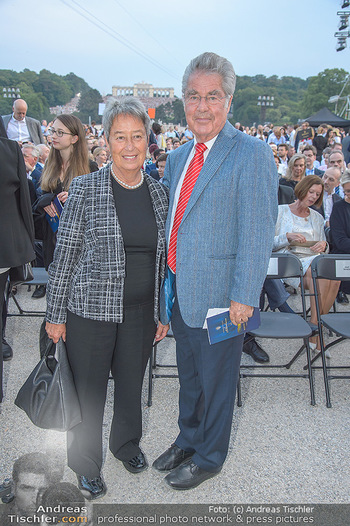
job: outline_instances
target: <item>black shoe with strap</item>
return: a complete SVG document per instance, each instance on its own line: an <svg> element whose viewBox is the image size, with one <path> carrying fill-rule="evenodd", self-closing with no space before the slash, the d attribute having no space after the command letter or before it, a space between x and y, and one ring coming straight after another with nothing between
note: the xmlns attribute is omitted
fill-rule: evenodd
<svg viewBox="0 0 350 526"><path fill-rule="evenodd" d="M77 474L78 483L78 487L81 491L83 495L86 499L91 500L97 499L102 497L107 493L107 488L103 479L101 475L95 478L90 478L83 476Z"/></svg>
<svg viewBox="0 0 350 526"><path fill-rule="evenodd" d="M139 473L147 469L148 465L146 458L142 451L140 451L139 454L134 457L128 461L122 461L124 466L129 472L134 473Z"/></svg>

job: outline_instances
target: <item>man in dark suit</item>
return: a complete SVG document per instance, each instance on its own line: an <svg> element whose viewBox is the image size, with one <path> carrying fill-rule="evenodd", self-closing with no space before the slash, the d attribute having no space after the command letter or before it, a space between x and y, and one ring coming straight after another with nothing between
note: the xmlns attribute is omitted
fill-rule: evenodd
<svg viewBox="0 0 350 526"><path fill-rule="evenodd" d="M40 122L35 119L26 116L28 107L26 102L22 99L16 99L13 105L13 114L3 116L3 122L9 139L15 140L21 144L28 142L34 143L35 145L44 143L44 139L41 127Z"/></svg>
<svg viewBox="0 0 350 526"><path fill-rule="evenodd" d="M162 472L172 470L164 479L172 488L179 490L191 489L219 473L226 458L230 437L236 386L238 378L243 342L243 334L210 346L207 333L203 326L209 308L227 307L232 324L246 323L252 315L254 306L258 307L260 294L271 253L277 212L277 198L278 176L271 149L265 143L235 129L227 120L235 85L235 75L232 65L228 60L213 53L204 53L191 61L184 74L182 83L187 123L195 138L172 152L167 159L163 183L170 188L168 217L166 225L166 234L168 245L168 270L175 282L175 295L171 318L172 328L176 341L177 363L180 383L179 406L179 435L169 449L154 462L153 467ZM161 323L167 323L170 317L163 302L161 306Z"/></svg>
<svg viewBox="0 0 350 526"><path fill-rule="evenodd" d="M324 193L322 206L318 208L311 206L325 218L325 227L329 227L329 220L332 210L333 204L338 201L342 198L335 192L335 188L339 186L340 182L341 172L339 168L333 167L329 167L324 173L322 177L324 184Z"/></svg>
<svg viewBox="0 0 350 526"><path fill-rule="evenodd" d="M18 144L6 138L0 138L0 248L0 313L3 313L4 293L10 268L35 260L35 254L33 249L34 239L34 228L25 166L22 154ZM2 399L2 369L3 355L2 338L0 344L0 403ZM4 359L9 359L12 355L12 349L9 357L8 348ZM1 336L3 323L1 317L0 322Z"/></svg>
<svg viewBox="0 0 350 526"><path fill-rule="evenodd" d="M6 130L4 125L2 117L0 115L0 137L5 138L7 138Z"/></svg>

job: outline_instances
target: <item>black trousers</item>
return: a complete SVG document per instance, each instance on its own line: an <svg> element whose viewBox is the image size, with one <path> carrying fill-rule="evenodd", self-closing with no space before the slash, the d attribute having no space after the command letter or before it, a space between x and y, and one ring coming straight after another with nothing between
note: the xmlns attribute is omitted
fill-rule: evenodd
<svg viewBox="0 0 350 526"><path fill-rule="evenodd" d="M139 444L142 434L141 392L145 369L151 352L155 331L153 303L150 304L124 308L124 321L120 324L90 320L78 316L68 311L67 322L67 351L82 411L82 422L68 432L68 466L77 473L92 479L99 476L103 463L102 442L102 426L109 374L111 370L114 381L114 409L109 441L109 447L113 455L120 460L129 460L140 452Z"/></svg>
<svg viewBox="0 0 350 526"><path fill-rule="evenodd" d="M0 337L1 335L0 344L0 403L3 398L3 364L2 341L3 318L2 314L4 305L4 297L7 280L9 272L8 271L0 274L0 314L1 312L0 321Z"/></svg>

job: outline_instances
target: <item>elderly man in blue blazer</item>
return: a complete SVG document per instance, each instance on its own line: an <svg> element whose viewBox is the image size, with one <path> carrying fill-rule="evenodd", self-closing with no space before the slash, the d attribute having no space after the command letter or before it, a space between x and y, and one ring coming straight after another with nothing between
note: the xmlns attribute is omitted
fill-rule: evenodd
<svg viewBox="0 0 350 526"><path fill-rule="evenodd" d="M173 152L167 160L163 182L170 188L170 201L166 232L168 247L168 266L175 280L175 300L172 311L172 327L176 342L177 361L180 383L179 406L179 434L174 443L152 465L161 472L171 471L164 479L172 488L181 490L193 488L219 473L227 455L243 340L242 335L210 346L204 325L208 308L228 307L233 324L246 322L253 312L253 307L259 305L259 298L271 253L277 210L278 177L271 149L263 142L240 132L226 121L235 86L235 74L230 61L213 53L205 53L191 61L184 74L182 85L187 122L195 139ZM164 307L161 319L164 324L170 320Z"/></svg>

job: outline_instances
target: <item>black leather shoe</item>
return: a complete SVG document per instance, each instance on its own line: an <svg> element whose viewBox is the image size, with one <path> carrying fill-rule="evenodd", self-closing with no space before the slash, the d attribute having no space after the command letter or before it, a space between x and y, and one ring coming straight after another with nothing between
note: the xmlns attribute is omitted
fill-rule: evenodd
<svg viewBox="0 0 350 526"><path fill-rule="evenodd" d="M183 461L192 456L193 453L185 451L180 448L174 443L161 455L154 461L152 466L159 471L169 471L179 466Z"/></svg>
<svg viewBox="0 0 350 526"><path fill-rule="evenodd" d="M244 352L252 357L255 362L260 363L265 363L269 362L269 357L268 355L257 342L254 339L250 341L243 344L243 352Z"/></svg>
<svg viewBox="0 0 350 526"><path fill-rule="evenodd" d="M46 286L44 285L39 285L41 286L36 286L36 287L32 295L32 298L36 298L36 299L44 297L46 293Z"/></svg>
<svg viewBox="0 0 350 526"><path fill-rule="evenodd" d="M346 294L343 291L339 291L336 298L337 303L343 304L347 304L349 303L349 299L348 299Z"/></svg>
<svg viewBox="0 0 350 526"><path fill-rule="evenodd" d="M146 459L142 451L141 450L139 454L128 461L122 461L124 466L129 472L134 473L139 473L145 470L148 466L147 460Z"/></svg>
<svg viewBox="0 0 350 526"><path fill-rule="evenodd" d="M78 486L81 491L83 495L86 499L91 500L97 499L102 497L107 493L107 488L103 479L102 476L97 477L92 479L77 474Z"/></svg>
<svg viewBox="0 0 350 526"><path fill-rule="evenodd" d="M221 471L221 467L214 472L210 472L203 469L196 465L190 457L175 469L170 472L164 479L168 485L174 489L179 490L184 490L191 489L196 487L206 480L215 476Z"/></svg>
<svg viewBox="0 0 350 526"><path fill-rule="evenodd" d="M13 351L11 347L7 342L3 336L2 341L2 349L3 359L4 361L8 361L12 359L13 355Z"/></svg>

